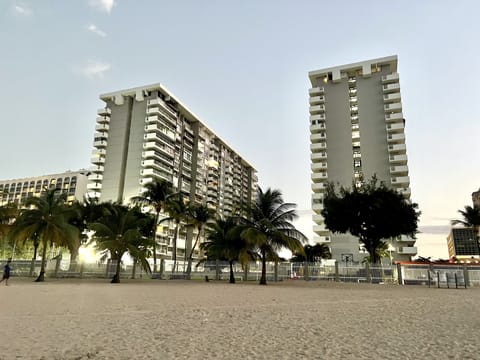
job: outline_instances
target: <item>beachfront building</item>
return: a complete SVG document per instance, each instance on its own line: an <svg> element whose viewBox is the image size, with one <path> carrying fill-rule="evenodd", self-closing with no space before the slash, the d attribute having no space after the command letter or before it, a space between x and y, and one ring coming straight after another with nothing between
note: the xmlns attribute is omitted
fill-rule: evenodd
<svg viewBox="0 0 480 360"><path fill-rule="evenodd" d="M478 207L480 207L480 188L479 190L472 193L472 198L473 206Z"/></svg>
<svg viewBox="0 0 480 360"><path fill-rule="evenodd" d="M163 179L171 183L175 192L180 192L188 203L203 203L215 212L216 216L231 216L251 202L256 192L257 181L256 170L224 141L210 129L191 111L163 86L159 84L145 86L103 94L100 98L105 106L99 110L96 123L88 188L89 196L97 198L101 201L114 201L122 203L129 203L132 197L140 195L144 190L144 185L157 179ZM174 224L159 226L157 234L159 256L165 259L170 259L172 254L172 243ZM190 251L192 232L191 228L182 227L179 235L177 256L180 260Z"/></svg>
<svg viewBox="0 0 480 360"><path fill-rule="evenodd" d="M0 180L0 206L9 203L14 203L20 206L24 204L27 198L34 196L39 197L42 192L46 189L54 189L67 195L67 204L77 200L82 201L87 190L88 174L88 170L80 170L78 171L69 171L62 173L32 177L6 180Z"/></svg>
<svg viewBox="0 0 480 360"><path fill-rule="evenodd" d="M450 258L454 257L458 260L469 260L472 258L480 258L480 249L475 229L471 228L459 227L461 228L452 228L447 238L448 249Z"/></svg>
<svg viewBox="0 0 480 360"><path fill-rule="evenodd" d="M389 186L401 193L406 199L410 198L410 185L404 129L406 121L403 116L396 56L387 57L313 71L308 74L312 86L309 90L310 116L310 136L313 221L314 221L315 242L329 244L334 260L346 262L360 262L367 255L360 247L357 238L350 235L333 235L326 228L321 214L324 192L328 181L348 187L362 179L368 180L374 175ZM389 248L394 260L408 260L417 253L414 240L407 237L391 240Z"/></svg>

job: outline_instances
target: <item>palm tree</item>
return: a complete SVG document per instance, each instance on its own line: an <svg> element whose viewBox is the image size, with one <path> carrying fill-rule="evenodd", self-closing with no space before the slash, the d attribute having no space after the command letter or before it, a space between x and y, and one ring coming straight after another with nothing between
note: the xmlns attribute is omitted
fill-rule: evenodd
<svg viewBox="0 0 480 360"><path fill-rule="evenodd" d="M120 277L121 261L124 254L129 253L134 256L139 256L143 266L149 271L149 267L146 258L147 252L141 251L141 248L148 246L145 242L150 241L144 234L144 228L148 218L146 215L141 212L139 208L132 208L116 203L110 203L105 205L105 214L96 222L89 224L89 228L95 232L92 238L92 242L94 242L97 248L105 253L109 252L111 260L116 261L116 271L111 283L120 283Z"/></svg>
<svg viewBox="0 0 480 360"><path fill-rule="evenodd" d="M78 237L78 230L67 222L70 211L65 205L66 194L56 194L55 189L44 191L40 197L32 197L28 199L25 204L27 208L22 210L12 230L11 235L14 239L22 241L29 239L38 239L42 247L42 258L40 274L35 281L40 282L44 281L47 248L49 243L64 246Z"/></svg>
<svg viewBox="0 0 480 360"><path fill-rule="evenodd" d="M312 246L308 244L303 246L303 252L296 252L289 261L294 262L314 262L317 258L324 259L331 259L331 253L329 247L325 244L321 244L319 243Z"/></svg>
<svg viewBox="0 0 480 360"><path fill-rule="evenodd" d="M153 209L155 213L155 220L153 224L152 236L153 246L153 253L154 267L153 272L156 273L157 271L156 237L156 232L159 221L161 211L162 211L168 198L173 192L171 183L165 180L161 179L146 184L145 187L146 190L139 196L134 197L131 199L134 203L149 207Z"/></svg>
<svg viewBox="0 0 480 360"><path fill-rule="evenodd" d="M17 205L13 203L8 203L0 207L0 239L2 242L4 247L8 243L8 239L7 235L13 226L13 224L17 217L19 212Z"/></svg>
<svg viewBox="0 0 480 360"><path fill-rule="evenodd" d="M171 195L167 200L165 204L165 208L169 215L169 217L162 220L163 221L174 221L175 225L174 235L173 240L173 244L172 256L173 264L172 273L175 273L176 269L177 257L177 241L180 223L185 220L188 213L188 207L183 198L183 195L180 193L176 193Z"/></svg>
<svg viewBox="0 0 480 360"><path fill-rule="evenodd" d="M243 222L241 236L258 249L262 263L262 273L260 281L260 285L266 285L266 263L267 257L276 258L279 250L286 248L293 252L299 251L303 251L302 244L308 240L301 232L297 230L291 222L297 217L295 209L296 205L291 203L284 203L280 190L268 189L264 192L258 187L257 197L249 210L249 216L242 219Z"/></svg>
<svg viewBox="0 0 480 360"><path fill-rule="evenodd" d="M201 204L202 205L196 205L189 207L188 212L188 225L194 227L197 232L195 241L188 255L187 277L190 277L191 272L191 268L194 251L199 241L201 234L203 228L212 217L213 215L211 210L205 205Z"/></svg>
<svg viewBox="0 0 480 360"><path fill-rule="evenodd" d="M480 250L479 234L480 228L480 207L474 205L473 207L466 205L463 210L457 210L462 215L462 219L455 219L451 221L452 225L462 225L466 227L473 228L475 232L477 246Z"/></svg>
<svg viewBox="0 0 480 360"><path fill-rule="evenodd" d="M235 218L230 217L225 219L218 219L213 223L209 225L206 237L206 241L199 245L205 253L207 259L224 260L229 261L230 271L230 283L235 283L235 279L233 269L234 262L238 260L245 266L250 259L251 255L248 242L240 236L240 230L242 229L237 226L238 224Z"/></svg>

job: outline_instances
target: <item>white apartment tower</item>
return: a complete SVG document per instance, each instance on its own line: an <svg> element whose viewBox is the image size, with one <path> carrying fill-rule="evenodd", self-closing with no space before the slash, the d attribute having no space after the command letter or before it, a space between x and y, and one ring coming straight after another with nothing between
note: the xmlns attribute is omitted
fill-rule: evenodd
<svg viewBox="0 0 480 360"><path fill-rule="evenodd" d="M105 107L99 110L95 129L94 148L92 155L88 189L89 196L98 198L102 201L114 201L127 204L131 198L142 193L145 184L156 179L164 179L172 183L175 191L183 194L185 200L191 203L204 203L216 212L217 216L228 216L252 201L255 194L257 179L255 169L232 149L202 122L184 105L160 84L155 84L100 95L100 99L105 102ZM173 226L158 227L157 239L160 244L159 255L167 259L171 257ZM182 228L179 236L177 257L181 259L189 245L186 228Z"/></svg>
<svg viewBox="0 0 480 360"><path fill-rule="evenodd" d="M405 198L410 199L409 177L404 129L405 121L402 111L399 78L397 71L397 55L381 58L309 72L309 77L312 87L309 91L312 186L312 200L314 231L317 235L314 240L319 243L328 243L331 249L333 258L339 261L361 261L366 254L359 247L358 239L350 235L331 234L326 228L321 213L326 182L331 182L350 188L353 182L362 178L369 180L375 173L377 178L403 194ZM390 239L390 250L394 260L407 260L417 252L412 238Z"/></svg>

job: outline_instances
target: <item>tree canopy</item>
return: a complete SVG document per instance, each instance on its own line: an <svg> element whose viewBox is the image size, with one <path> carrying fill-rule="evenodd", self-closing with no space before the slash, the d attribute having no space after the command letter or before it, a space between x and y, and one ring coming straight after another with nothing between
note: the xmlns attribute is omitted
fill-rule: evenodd
<svg viewBox="0 0 480 360"><path fill-rule="evenodd" d="M358 238L368 252L372 263L378 263L380 259L380 253L385 244L383 240L406 235L414 238L417 232L417 225L420 214L417 204L409 202L399 193L388 187L382 182L378 183L374 176L369 182L363 182L359 187L353 185L351 189L343 187L336 191L334 184L330 183L327 187L324 200L324 208L321 213L325 220L326 228L335 233L349 233Z"/></svg>

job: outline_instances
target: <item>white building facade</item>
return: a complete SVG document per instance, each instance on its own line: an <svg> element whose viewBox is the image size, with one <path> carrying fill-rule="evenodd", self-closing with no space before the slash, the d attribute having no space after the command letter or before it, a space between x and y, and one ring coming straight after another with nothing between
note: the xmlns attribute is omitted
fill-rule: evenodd
<svg viewBox="0 0 480 360"><path fill-rule="evenodd" d="M405 124L402 107L396 55L309 72L309 78L312 86L309 91L310 121L312 200L315 242L329 244L334 260L346 262L360 262L367 254L360 248L358 239L348 234L343 235L333 234L326 229L322 215L324 191L328 181L348 188L361 179L370 179L373 175L402 194L406 199L410 199L410 183L404 130ZM390 239L390 253L395 260L408 260L417 253L413 238Z"/></svg>
<svg viewBox="0 0 480 360"><path fill-rule="evenodd" d="M182 193L186 202L206 205L221 217L232 215L251 202L255 195L257 186L256 170L203 123L193 113L162 85L154 84L145 86L103 94L100 99L105 102L105 107L99 110L96 125L88 188L89 196L97 198L101 201L129 202L131 198L140 195L144 189L144 185L156 179L165 179L173 185L174 191ZM157 235L159 256L170 260L172 249L173 224L158 226ZM180 260L190 251L192 232L182 226L179 237L177 256Z"/></svg>

